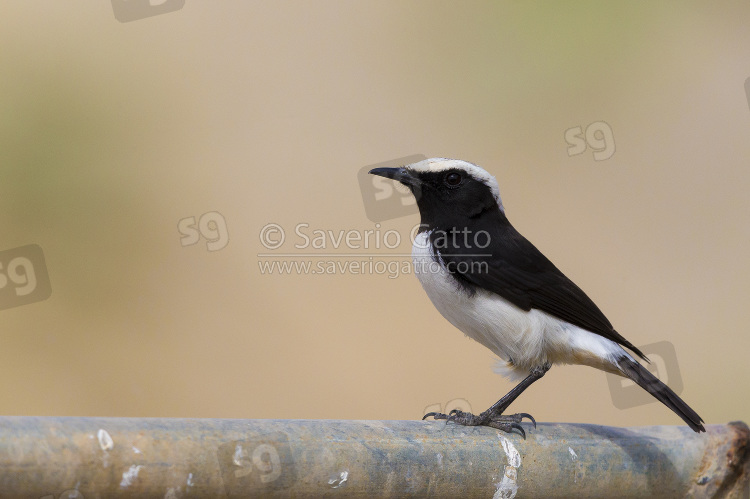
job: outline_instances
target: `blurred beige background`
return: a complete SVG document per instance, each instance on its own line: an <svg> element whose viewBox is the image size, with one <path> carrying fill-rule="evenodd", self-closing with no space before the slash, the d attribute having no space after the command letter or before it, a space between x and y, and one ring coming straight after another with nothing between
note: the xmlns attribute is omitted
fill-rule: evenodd
<svg viewBox="0 0 750 499"><path fill-rule="evenodd" d="M311 230L375 230L365 211L356 173L364 166L413 154L461 158L480 164L497 176L506 210L513 224L595 300L620 332L638 346L667 340L675 347L687 402L710 424L750 418L748 357L750 248L750 111L743 86L750 73L750 4L650 3L557 5L439 2L187 2L181 10L125 23L117 22L110 2L37 2L16 0L0 6L0 251L36 243L43 249L52 287L50 299L0 311L0 410L1 414L258 418L418 419L426 407L462 398L480 412L511 388L510 382L492 373L493 355L455 330L435 311L413 275L262 275L261 228L275 222L288 232L281 253L296 253L294 227L305 222ZM605 374L585 367L556 367L512 406L545 421L587 422L614 425L683 424L659 402L620 411L613 405ZM205 240L182 247L179 221L214 211L225 219L230 242L222 250L208 251ZM598 162L590 149L570 157L564 131L600 121L611 127L616 153ZM384 254L409 252L408 233L419 218L416 214L381 222L380 231L397 230L405 240L400 248L373 250Z"/></svg>

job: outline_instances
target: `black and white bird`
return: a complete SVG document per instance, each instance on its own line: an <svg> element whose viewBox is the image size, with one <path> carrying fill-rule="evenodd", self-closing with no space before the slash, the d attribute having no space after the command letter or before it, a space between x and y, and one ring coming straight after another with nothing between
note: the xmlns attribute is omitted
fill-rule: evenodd
<svg viewBox="0 0 750 499"><path fill-rule="evenodd" d="M701 417L675 393L640 364L629 351L648 362L642 352L617 332L593 301L511 225L506 216L496 179L478 165L455 159L432 158L398 168L375 168L368 173L393 179L407 186L415 196L421 217L421 227L413 246L412 255L416 274L428 296L440 313L454 326L489 349L499 357L498 372L521 382L489 409L478 415L454 410L450 414L432 413L425 415L469 426L485 425L508 432L515 428L525 435L520 423L524 417L534 420L528 413L504 415L504 411L526 388L545 374L553 364L580 364L630 378L677 414L696 432L705 432Z"/></svg>

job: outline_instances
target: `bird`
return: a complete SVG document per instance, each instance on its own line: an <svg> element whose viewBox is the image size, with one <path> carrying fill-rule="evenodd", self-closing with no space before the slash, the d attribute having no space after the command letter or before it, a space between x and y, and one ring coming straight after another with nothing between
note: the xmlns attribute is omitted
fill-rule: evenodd
<svg viewBox="0 0 750 499"><path fill-rule="evenodd" d="M590 298L511 225L502 202L496 178L478 165L458 159L432 158L399 167L380 167L369 170L370 174L391 179L405 185L415 197L421 220L412 248L412 260L414 271L428 297L443 317L466 335L489 349L498 357L497 372L519 383L497 402L478 415L454 409L448 413L431 412L423 416L469 426L487 426L509 433L515 430L527 437L521 423L526 417L536 427L536 420L529 413L505 414L506 409L525 390L549 371L552 365L585 365L632 380L677 414L695 432L706 432L701 417L672 390L644 367L635 357L650 362L643 352L620 334Z"/></svg>

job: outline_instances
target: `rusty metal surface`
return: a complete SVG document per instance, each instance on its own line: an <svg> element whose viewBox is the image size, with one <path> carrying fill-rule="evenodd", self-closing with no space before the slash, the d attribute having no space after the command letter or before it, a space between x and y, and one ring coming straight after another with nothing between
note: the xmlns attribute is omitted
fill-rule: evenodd
<svg viewBox="0 0 750 499"><path fill-rule="evenodd" d="M682 426L619 428L579 424L540 424L536 430L529 426L527 440L486 428L466 428L443 422L411 421L258 420L0 417L0 496L40 498L181 497L519 497L747 497L749 433L745 423L707 426L707 434L697 434Z"/></svg>

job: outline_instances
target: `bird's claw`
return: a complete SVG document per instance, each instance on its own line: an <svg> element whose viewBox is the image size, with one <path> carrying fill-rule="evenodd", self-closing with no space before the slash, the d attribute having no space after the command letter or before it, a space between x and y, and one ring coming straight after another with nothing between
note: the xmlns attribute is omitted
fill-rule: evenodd
<svg viewBox="0 0 750 499"><path fill-rule="evenodd" d="M536 430L537 425L535 420L529 413L520 413L509 415L499 415L483 413L482 415L476 416L470 413L461 411L457 409L453 409L448 414L436 412L431 412L424 415L422 421L431 416L436 420L446 420L446 424L451 422L465 426L486 426L501 430L507 433L511 433L516 429L526 440L526 434L524 429L520 423L526 418L530 420Z"/></svg>
<svg viewBox="0 0 750 499"><path fill-rule="evenodd" d="M536 430L537 425L535 419L530 414L526 413L518 413L518 417L519 415L521 419L526 418L527 418L530 420Z"/></svg>
<svg viewBox="0 0 750 499"><path fill-rule="evenodd" d="M524 439L525 440L526 439L526 435L525 431L520 424L516 423L511 423L511 428L519 430L519 431Z"/></svg>
<svg viewBox="0 0 750 499"><path fill-rule="evenodd" d="M452 409L448 414L447 421L445 422L455 422L458 418L460 413L462 412L457 409Z"/></svg>

